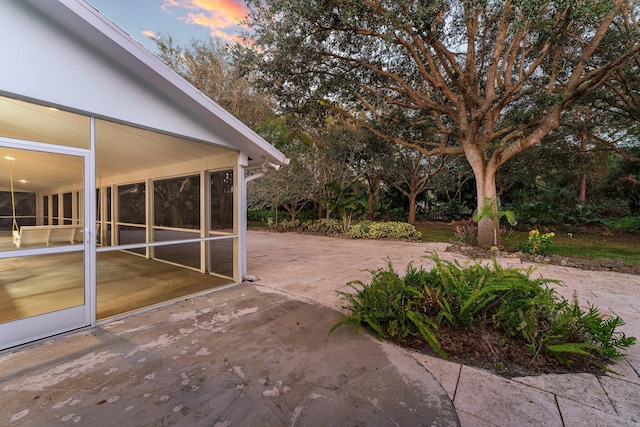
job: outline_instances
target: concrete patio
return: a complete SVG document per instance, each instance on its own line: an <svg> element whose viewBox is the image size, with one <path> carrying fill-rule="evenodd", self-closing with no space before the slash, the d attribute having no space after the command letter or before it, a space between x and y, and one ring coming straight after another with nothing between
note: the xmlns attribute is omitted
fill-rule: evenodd
<svg viewBox="0 0 640 427"><path fill-rule="evenodd" d="M415 353L411 353L441 384L453 402L462 426L486 427L493 426L640 426L640 343L629 349L627 356L611 367L620 375L610 374L600 377L591 374L547 375L517 378L509 380L482 370ZM278 290L340 310L342 302L334 291L345 288L345 283L356 278L366 282L371 276L364 270L384 267L387 257L398 271L403 271L409 261L429 267L431 261L422 257L436 250L441 259L466 261L464 256L444 251L449 245L445 243L410 243L406 242L350 240L292 234L280 234L275 237L268 233L252 232L249 238L249 271L258 276L260 285ZM640 338L640 276L608 272L587 271L551 265L535 264L536 271L532 274L561 280L565 286L556 288L559 293L569 300L575 291L582 305L590 302L600 308L601 312L620 316L627 323L621 329L629 336ZM501 264L526 268L533 265L511 258L500 258Z"/></svg>
<svg viewBox="0 0 640 427"><path fill-rule="evenodd" d="M328 328L339 317L342 303L336 292L353 279L368 280L370 274L363 270L383 267L388 257L399 271L410 261L429 266L423 255L437 250L441 258L465 260L465 256L444 252L447 244L350 240L293 234L248 232L248 271L260 280L195 297L97 327L0 354L0 425L310 425L349 425L576 426L630 426L640 424L640 344L631 348L628 355L612 368L619 373L599 377L591 374L553 375L507 379L479 369L448 362L375 341L366 334L354 335L351 328L343 327L328 337ZM640 337L640 276L577 270L565 267L538 265L535 274L562 280L566 284L557 291L569 299L575 290L581 302L592 302L604 312L621 316L627 323L622 329L629 335ZM520 264L519 260L503 259L504 263Z"/></svg>

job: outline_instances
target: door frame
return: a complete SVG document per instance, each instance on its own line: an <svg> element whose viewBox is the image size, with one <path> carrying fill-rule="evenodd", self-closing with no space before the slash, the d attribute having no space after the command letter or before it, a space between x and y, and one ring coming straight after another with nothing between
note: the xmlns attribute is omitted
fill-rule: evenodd
<svg viewBox="0 0 640 427"><path fill-rule="evenodd" d="M90 125L90 148L86 149L12 138L0 137L0 147L4 147L23 150L73 156L82 158L84 167L83 176L83 220L84 228L83 239L82 243L65 246L25 249L20 249L0 252L0 259L72 252L83 252L84 278L84 305L74 307L7 322L0 324L0 350L12 347L83 327L94 325L96 321L96 248L95 223L95 120L91 116Z"/></svg>

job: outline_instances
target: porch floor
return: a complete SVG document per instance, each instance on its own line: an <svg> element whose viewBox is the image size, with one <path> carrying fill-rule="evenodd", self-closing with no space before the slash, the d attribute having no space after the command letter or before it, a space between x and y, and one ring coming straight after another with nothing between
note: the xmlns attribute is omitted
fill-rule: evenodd
<svg viewBox="0 0 640 427"><path fill-rule="evenodd" d="M97 253L97 316L99 320L202 292L231 283L230 280L126 253L118 252ZM84 294L82 290L83 282L79 253L40 256L34 263L34 257L14 258L0 260L0 323L83 304Z"/></svg>

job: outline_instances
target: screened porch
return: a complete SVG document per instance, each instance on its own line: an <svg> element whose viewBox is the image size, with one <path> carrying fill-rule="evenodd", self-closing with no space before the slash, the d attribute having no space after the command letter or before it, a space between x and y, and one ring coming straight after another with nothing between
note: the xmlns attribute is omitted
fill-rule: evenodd
<svg viewBox="0 0 640 427"><path fill-rule="evenodd" d="M0 211L0 324L88 303L85 282L88 270L95 270L97 316L100 320L239 281L238 262L238 152L214 145L6 97L0 97Z"/></svg>

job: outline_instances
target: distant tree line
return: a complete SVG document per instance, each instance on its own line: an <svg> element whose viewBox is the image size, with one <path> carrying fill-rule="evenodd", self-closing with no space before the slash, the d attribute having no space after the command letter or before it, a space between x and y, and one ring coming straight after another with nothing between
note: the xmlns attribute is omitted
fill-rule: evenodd
<svg viewBox="0 0 640 427"><path fill-rule="evenodd" d="M294 219L302 217L324 218L348 212L363 218L415 221L469 218L475 211L498 210L498 204L516 212L521 225L599 224L603 219L640 215L640 41L638 1L626 0L598 0L583 2L521 0L408 2L398 0L325 2L271 0L250 2L254 44L230 47L213 41L195 41L189 46L176 46L169 36L155 40L161 58L207 95L241 119L292 159L290 165L252 182L248 192L250 209L268 211ZM478 242L491 242L498 215L480 220Z"/></svg>

